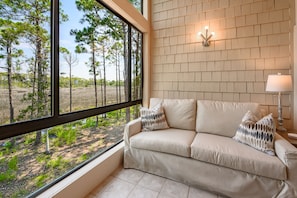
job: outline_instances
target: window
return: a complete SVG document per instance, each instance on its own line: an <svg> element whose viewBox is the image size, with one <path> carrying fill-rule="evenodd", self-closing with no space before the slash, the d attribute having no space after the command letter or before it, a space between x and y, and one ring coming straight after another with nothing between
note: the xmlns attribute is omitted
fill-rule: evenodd
<svg viewBox="0 0 297 198"><path fill-rule="evenodd" d="M50 88L51 82L50 51L51 47L50 39L50 3L46 4L41 1L25 1L24 4L18 2L0 2L0 54L1 89L1 106L0 125L10 124L17 122L30 120L38 118L47 117L51 115L51 108ZM28 6L31 9L21 9ZM17 9L17 15L13 13Z"/></svg>
<svg viewBox="0 0 297 198"><path fill-rule="evenodd" d="M111 11L103 4L95 0L82 1L56 0L28 0L26 1L0 1L0 141L0 197L27 196L42 187L49 186L63 178L77 167L81 166L122 140L124 124L138 116L139 110L142 98L142 34L127 21ZM83 144L85 149L80 149Z"/></svg>
<svg viewBox="0 0 297 198"><path fill-rule="evenodd" d="M143 0L129 0L129 1L136 9L142 13L143 13Z"/></svg>

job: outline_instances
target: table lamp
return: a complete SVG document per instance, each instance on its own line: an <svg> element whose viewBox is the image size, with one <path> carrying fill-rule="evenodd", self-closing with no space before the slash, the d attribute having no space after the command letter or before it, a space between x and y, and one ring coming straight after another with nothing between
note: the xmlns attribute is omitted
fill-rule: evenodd
<svg viewBox="0 0 297 198"><path fill-rule="evenodd" d="M280 73L279 73L275 75L268 75L268 78L266 87L266 91L269 92L278 92L278 124L277 131L287 131L286 128L283 127L282 108L281 99L281 93L284 92L288 92L292 90L292 80L291 75L283 75Z"/></svg>

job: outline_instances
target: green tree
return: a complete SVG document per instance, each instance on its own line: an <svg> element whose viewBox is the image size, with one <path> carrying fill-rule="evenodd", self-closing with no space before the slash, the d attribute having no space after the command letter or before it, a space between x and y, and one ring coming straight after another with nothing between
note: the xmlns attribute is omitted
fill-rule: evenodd
<svg viewBox="0 0 297 198"><path fill-rule="evenodd" d="M70 112L72 112L72 70L73 64L74 66L77 62L78 63L77 55L69 52L66 48L62 48L61 50L60 48L60 51L63 55L64 60L65 60L69 67L69 104Z"/></svg>
<svg viewBox="0 0 297 198"><path fill-rule="evenodd" d="M48 115L48 107L49 83L47 78L50 61L49 55L50 51L49 34L48 29L50 20L49 15L51 5L49 0L33 0L29 1L21 1L19 5L19 10L22 14L23 20L25 20L30 24L28 33L27 38L32 47L33 55L30 59L31 67L30 73L31 72L33 79L31 79L32 93L29 93L27 97L23 98L31 101L31 105L30 105L24 110L23 110L21 115L24 116L24 114L29 113L30 119L42 117ZM37 131L36 136L35 145L41 143L41 131Z"/></svg>
<svg viewBox="0 0 297 198"><path fill-rule="evenodd" d="M40 118L48 115L50 111L49 110L49 80L48 76L49 72L50 60L50 20L51 0L10 0L14 6L10 8L18 15L15 15L16 20L23 21L28 24L27 29L26 39L30 45L32 49L32 56L27 61L30 67L28 71L30 78L32 92L24 96L23 101L30 101L30 105L26 108L22 110L20 114L20 118L24 118L28 116L29 119ZM35 144L41 143L41 131L37 131ZM67 20L67 16L63 14L62 9L60 12L60 20L63 21Z"/></svg>
<svg viewBox="0 0 297 198"><path fill-rule="evenodd" d="M120 58L123 54L121 49L123 49L123 46L121 42L115 42L111 47L108 52L108 56L107 57L111 63L111 64L115 66L116 78L115 83L114 83L116 87L116 102L119 103L121 102L121 82L120 84L121 79L121 75L120 64L121 58Z"/></svg>
<svg viewBox="0 0 297 198"><path fill-rule="evenodd" d="M107 27L108 27L104 32L105 34L110 36L116 42L120 42L122 45L122 54L124 67L123 71L124 85L124 90L125 100L128 101L129 93L129 61L130 57L128 56L129 54L129 43L128 41L130 40L129 27L124 21L120 19L112 13L108 11L105 13L104 18L101 23ZM130 107L126 108L126 122L130 121Z"/></svg>
<svg viewBox="0 0 297 198"><path fill-rule="evenodd" d="M14 110L12 98L12 83L13 69L14 67L13 62L14 64L13 59L16 59L23 55L23 51L15 47L19 45L19 41L20 37L22 37L25 31L25 24L20 22L14 22L10 20L6 20L0 19L0 27L2 27L0 30L0 51L4 52L0 55L1 58L5 58L6 67L3 68L7 69L7 71L8 91L10 115L10 123L13 123L15 118L14 117ZM15 64L15 68L16 68L18 61L16 61Z"/></svg>
<svg viewBox="0 0 297 198"><path fill-rule="evenodd" d="M128 101L129 93L129 75L129 61L131 57L128 57L129 53L129 41L131 41L131 29L126 23L111 12L105 9L98 3L94 0L83 0L79 1L77 0L76 3L78 10L85 12L80 22L88 25L81 30L72 30L70 34L75 35L76 41L78 44L78 49L85 49L80 51L86 52L88 46L91 56L90 61L91 71L93 72L95 87L95 91L96 105L97 103L96 68L102 65L103 67L103 92L103 104L106 104L106 76L105 72L106 66L106 58L109 56L106 52L106 46L109 50L108 54L114 54L117 52L111 52L111 50L119 50L111 47L116 43L121 43L123 49L121 53L124 67L123 72L125 101ZM126 122L130 121L130 108L126 108ZM98 60L96 60L96 53L101 52L102 53L97 54L101 57L102 63ZM135 52L139 53L137 52L142 48L137 48ZM139 72L139 67L137 67L137 75ZM134 93L137 94L141 92L137 91ZM116 71L120 72L120 68ZM137 57L140 55L136 55Z"/></svg>
<svg viewBox="0 0 297 198"><path fill-rule="evenodd" d="M90 53L90 60L88 64L90 65L90 72L92 72L94 85L95 101L95 107L98 107L98 101L97 80L98 70L97 70L100 65L100 61L96 59L96 53L98 53L101 47L103 53L105 53L105 48L101 46L106 38L102 36L102 17L104 10L102 5L98 3L94 0L76 0L76 5L78 10L85 13L80 21L80 23L86 26L80 30L76 29L71 31L71 35L75 35L75 40L78 44L76 48L76 53ZM98 126L98 116L96 119L96 126ZM103 66L105 65L104 58L103 60ZM106 91L106 85L105 88Z"/></svg>

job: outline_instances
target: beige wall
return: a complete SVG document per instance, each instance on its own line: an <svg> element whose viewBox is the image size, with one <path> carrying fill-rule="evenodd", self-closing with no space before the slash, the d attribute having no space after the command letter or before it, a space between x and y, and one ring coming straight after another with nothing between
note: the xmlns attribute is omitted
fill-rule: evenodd
<svg viewBox="0 0 297 198"><path fill-rule="evenodd" d="M295 0L295 16L294 33L294 65L294 96L293 94L294 100L294 129L297 130L297 78L296 80L297 72L297 53L296 55L297 49L297 28L296 24L297 16L297 0Z"/></svg>
<svg viewBox="0 0 297 198"><path fill-rule="evenodd" d="M295 21L295 13L294 0L187 0L183 1L177 0L152 0L152 25L153 31L152 56L151 97L176 98L189 98L231 101L254 102L260 103L267 112L272 112L275 117L277 116L277 95L265 92L266 81L268 74L275 74L279 72L283 74L293 74L293 28ZM283 95L283 115L286 128L293 128L293 93ZM202 47L201 38L196 35L199 31L203 32L206 25L216 33L210 47Z"/></svg>

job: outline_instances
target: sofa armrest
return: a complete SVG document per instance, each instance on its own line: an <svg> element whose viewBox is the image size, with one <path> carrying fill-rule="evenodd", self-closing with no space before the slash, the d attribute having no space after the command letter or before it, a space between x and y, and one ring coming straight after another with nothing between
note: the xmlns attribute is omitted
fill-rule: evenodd
<svg viewBox="0 0 297 198"><path fill-rule="evenodd" d="M297 185L297 176L296 172L297 168L297 148L295 147L282 137L278 134L276 134L275 139L275 151L277 156L286 166L287 167L288 181L290 184L291 185L296 187Z"/></svg>
<svg viewBox="0 0 297 198"><path fill-rule="evenodd" d="M131 137L136 134L140 132L141 132L141 118L137 118L137 119L131 121L126 124L124 131L124 141L126 146L130 145L130 137Z"/></svg>
<svg viewBox="0 0 297 198"><path fill-rule="evenodd" d="M289 166L290 161L292 160L297 162L297 148L295 147L286 140L281 136L278 134L276 134L275 139L275 150L276 154L286 166Z"/></svg>

